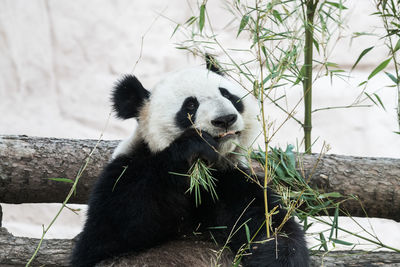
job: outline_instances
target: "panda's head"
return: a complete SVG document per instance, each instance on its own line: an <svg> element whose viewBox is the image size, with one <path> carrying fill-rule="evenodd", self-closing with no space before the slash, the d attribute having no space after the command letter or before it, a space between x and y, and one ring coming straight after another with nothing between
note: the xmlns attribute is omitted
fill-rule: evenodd
<svg viewBox="0 0 400 267"><path fill-rule="evenodd" d="M134 117L138 119L138 127L133 138L116 150L117 154L126 153L133 148L136 141L143 141L147 143L151 151L155 153L161 151L167 147L187 129L193 127L208 133L218 141L219 147L217 148L221 155L227 156L231 152L238 151L240 147L246 147L250 146L258 132L256 119L257 105L244 89L218 73L215 68L207 69L192 68L171 73L155 86L150 94L134 76L125 76L117 85L113 94L114 108L120 118L126 119Z"/></svg>

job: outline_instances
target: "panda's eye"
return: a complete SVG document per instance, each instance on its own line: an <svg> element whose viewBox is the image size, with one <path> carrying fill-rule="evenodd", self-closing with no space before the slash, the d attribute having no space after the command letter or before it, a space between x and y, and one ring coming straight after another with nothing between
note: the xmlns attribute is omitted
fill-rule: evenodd
<svg viewBox="0 0 400 267"><path fill-rule="evenodd" d="M190 97L186 99L184 103L184 106L187 111L194 111L196 110L198 106L198 102L196 98L192 97Z"/></svg>
<svg viewBox="0 0 400 267"><path fill-rule="evenodd" d="M196 106L195 103L191 102L190 102L186 104L186 108L189 110L195 110Z"/></svg>

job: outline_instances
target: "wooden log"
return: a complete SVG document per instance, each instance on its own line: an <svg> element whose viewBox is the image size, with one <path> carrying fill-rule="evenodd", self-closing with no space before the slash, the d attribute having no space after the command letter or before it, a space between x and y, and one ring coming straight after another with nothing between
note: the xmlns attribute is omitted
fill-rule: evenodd
<svg viewBox="0 0 400 267"><path fill-rule="evenodd" d="M309 183L312 187L317 189L321 192L339 192L345 195L353 195L359 198L369 217L388 218L400 221L400 159L386 158L362 157L331 155L325 155L317 164L318 155L304 155L303 163L300 161L301 169L305 170L304 176L307 180L311 176ZM361 209L360 202L355 200L351 200L343 203L342 207L353 216L365 217L365 212Z"/></svg>
<svg viewBox="0 0 400 267"><path fill-rule="evenodd" d="M39 203L62 202L70 188L71 184L49 180L48 178L67 178L74 179L79 170L96 144L97 140L78 140L16 136L0 136L0 202L9 203ZM304 171L306 179L311 173L310 185L322 191L328 192L337 191L345 195L357 195L361 200L369 216L387 218L400 221L400 159L343 156L335 155L326 155L319 159L320 155L298 155L299 169ZM80 180L76 194L71 199L70 203L86 203L92 185L101 170L110 158L112 152L119 141L101 141L93 153L88 166ZM348 201L343 206L354 216L366 216L357 201Z"/></svg>
<svg viewBox="0 0 400 267"><path fill-rule="evenodd" d="M97 140L76 140L20 136L0 136L0 202L17 204L22 203L62 203L70 189L72 184L50 180L48 178L68 178L74 180L79 170L84 164L86 159L97 144ZM76 193L71 199L70 203L86 203L90 189L102 169L109 159L113 150L117 145L119 141L101 141L94 151L90 161L80 180Z"/></svg>
<svg viewBox="0 0 400 267"><path fill-rule="evenodd" d="M212 242L185 240L178 240L149 250L136 255L131 255L103 262L100 266L146 266L150 267L163 266L213 266L212 263L215 258L211 255L216 248ZM400 266L400 253L383 251L377 252L355 251L336 251L325 254L317 251L311 257L311 262L310 267L324 266L326 267L337 266L341 267L348 266L390 266L388 267ZM15 237L9 233L5 228L0 228L0 266L24 266L33 254L40 239L21 237ZM63 239L45 239L42 244L41 248L31 266L57 266L59 267L68 266L69 259L73 244L73 240ZM231 254L223 257L223 262L227 262ZM231 266L228 264L222 266Z"/></svg>
<svg viewBox="0 0 400 267"><path fill-rule="evenodd" d="M0 228L0 266L24 266L33 254L39 242L39 239L20 237L15 237L4 228ZM72 246L72 240L64 239L45 239L42 244L37 257L32 266L68 266L69 258Z"/></svg>

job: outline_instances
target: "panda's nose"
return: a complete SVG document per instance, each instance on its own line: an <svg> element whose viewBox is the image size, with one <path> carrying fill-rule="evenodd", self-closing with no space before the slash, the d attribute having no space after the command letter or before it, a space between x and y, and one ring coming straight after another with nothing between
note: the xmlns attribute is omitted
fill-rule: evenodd
<svg viewBox="0 0 400 267"><path fill-rule="evenodd" d="M235 114L229 114L231 115L227 115L219 117L211 121L211 122L214 126L227 129L229 127L235 123L237 119L237 115Z"/></svg>

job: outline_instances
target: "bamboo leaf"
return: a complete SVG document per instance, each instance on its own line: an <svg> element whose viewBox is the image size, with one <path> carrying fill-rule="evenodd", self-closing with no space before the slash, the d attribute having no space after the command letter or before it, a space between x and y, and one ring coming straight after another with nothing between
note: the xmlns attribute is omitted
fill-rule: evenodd
<svg viewBox="0 0 400 267"><path fill-rule="evenodd" d="M379 96L375 93L373 94L378 101L381 107L386 111L386 109L384 105Z"/></svg>
<svg viewBox="0 0 400 267"><path fill-rule="evenodd" d="M236 37L238 37L243 30L247 25L249 20L249 16L248 15L244 15L241 20L238 32Z"/></svg>
<svg viewBox="0 0 400 267"><path fill-rule="evenodd" d="M250 236L250 232L249 228L247 224L243 225L245 226L245 229L247 241L249 244L251 240Z"/></svg>
<svg viewBox="0 0 400 267"><path fill-rule="evenodd" d="M342 195L338 192L330 192L328 193L321 194L317 197L320 199L331 197L336 198L342 197Z"/></svg>
<svg viewBox="0 0 400 267"><path fill-rule="evenodd" d="M318 53L320 52L319 48L319 44L317 40L314 38L313 39L313 43L315 47L316 48Z"/></svg>
<svg viewBox="0 0 400 267"><path fill-rule="evenodd" d="M199 28L201 33L203 29L204 28L205 18L205 8L206 8L205 4L202 4L200 8L199 24Z"/></svg>
<svg viewBox="0 0 400 267"><path fill-rule="evenodd" d="M197 19L197 17L193 16L192 16L184 23L189 26L193 24Z"/></svg>
<svg viewBox="0 0 400 267"><path fill-rule="evenodd" d="M396 44L392 52L393 54L400 49L400 39L399 39Z"/></svg>
<svg viewBox="0 0 400 267"><path fill-rule="evenodd" d="M301 68L297 78L293 85L293 86L299 84L301 80L302 81L304 79L305 71L305 67L304 64Z"/></svg>
<svg viewBox="0 0 400 267"><path fill-rule="evenodd" d="M357 86L359 87L367 83L367 81L364 81L362 82Z"/></svg>
<svg viewBox="0 0 400 267"><path fill-rule="evenodd" d="M387 72L384 73L397 85L399 82L399 80L393 75Z"/></svg>
<svg viewBox="0 0 400 267"><path fill-rule="evenodd" d="M375 47L373 46L371 47L370 47L362 51L360 55L352 67L351 70L353 70L362 58L370 51Z"/></svg>
<svg viewBox="0 0 400 267"><path fill-rule="evenodd" d="M47 178L50 180L60 182L70 183L74 183L74 181L68 178Z"/></svg>
<svg viewBox="0 0 400 267"><path fill-rule="evenodd" d="M334 220L334 221L336 225L335 237L337 238L338 234L338 226L339 210L339 204L337 204L335 209Z"/></svg>
<svg viewBox="0 0 400 267"><path fill-rule="evenodd" d="M278 11L274 9L272 12L272 15L281 23L282 23L282 19Z"/></svg>
<svg viewBox="0 0 400 267"><path fill-rule="evenodd" d="M372 97L366 92L363 93L370 99L371 103L372 102L376 105L378 105Z"/></svg>
<svg viewBox="0 0 400 267"><path fill-rule="evenodd" d="M332 224L330 233L329 238L329 240L332 240L332 237L334 232L336 233L335 237L337 238L338 228L338 223L339 209L339 205L336 205L334 217Z"/></svg>
<svg viewBox="0 0 400 267"><path fill-rule="evenodd" d="M349 9L342 4L343 3L338 3L327 1L324 3L327 4L343 10L345 9Z"/></svg>
<svg viewBox="0 0 400 267"><path fill-rule="evenodd" d="M355 245L354 244L349 242L337 239L332 239L332 241L338 244L349 246Z"/></svg>
<svg viewBox="0 0 400 267"><path fill-rule="evenodd" d="M386 68L386 67L389 63L392 58L388 58L388 59L380 63L371 73L368 77L368 80L375 76L377 74L385 68Z"/></svg>
<svg viewBox="0 0 400 267"><path fill-rule="evenodd" d="M175 34L181 25L178 23L175 28L174 27L173 33L172 33L170 38L172 38Z"/></svg>
<svg viewBox="0 0 400 267"><path fill-rule="evenodd" d="M325 238L322 232L320 233L319 234L321 243L321 247L325 250L323 251L328 251L327 243Z"/></svg>

